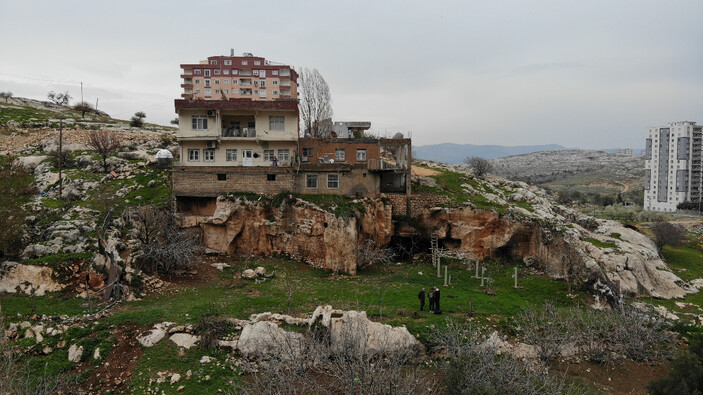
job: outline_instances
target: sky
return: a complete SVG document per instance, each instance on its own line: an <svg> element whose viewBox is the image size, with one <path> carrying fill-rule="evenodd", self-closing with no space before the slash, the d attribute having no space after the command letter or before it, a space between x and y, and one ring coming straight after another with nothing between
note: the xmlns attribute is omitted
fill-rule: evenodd
<svg viewBox="0 0 703 395"><path fill-rule="evenodd" d="M319 69L331 89L335 121L371 121L373 131L384 137L400 132L412 137L414 146L443 143L517 145L553 144L583 148L644 147L645 128L683 120L703 122L703 0L603 0L379 1L179 1L175 0L65 1L0 0L0 91L11 91L16 96L45 100L48 91L67 91L78 101L82 81L84 98L115 118L128 119L137 111L145 111L148 122L166 124L176 116L173 102L182 93L179 64L202 61L209 56L249 53L293 66Z"/></svg>

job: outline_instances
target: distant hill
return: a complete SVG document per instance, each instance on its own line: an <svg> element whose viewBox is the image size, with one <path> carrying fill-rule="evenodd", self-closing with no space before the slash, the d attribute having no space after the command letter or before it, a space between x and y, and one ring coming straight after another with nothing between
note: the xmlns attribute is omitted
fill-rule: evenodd
<svg viewBox="0 0 703 395"><path fill-rule="evenodd" d="M441 144L418 146L413 146L413 157L420 159L428 160L450 164L461 164L466 157L478 156L487 159L493 159L507 156L523 154L541 151L562 150L566 148L557 144L541 145L519 146L484 145L462 144L445 143Z"/></svg>

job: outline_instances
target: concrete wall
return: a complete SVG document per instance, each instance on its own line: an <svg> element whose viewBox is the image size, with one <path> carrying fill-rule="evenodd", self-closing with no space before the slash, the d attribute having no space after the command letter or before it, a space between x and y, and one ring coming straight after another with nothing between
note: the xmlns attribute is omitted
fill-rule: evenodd
<svg viewBox="0 0 703 395"><path fill-rule="evenodd" d="M252 139L272 141L277 140L286 140L293 141L297 140L298 132L298 119L296 113L289 111L252 111L220 110L216 112L216 116L212 116L208 118L208 128L205 130L192 130L192 115L199 115L207 116L208 109L181 109L179 113L179 125L178 138L189 138L205 136L215 138L222 138L222 118L227 118L227 116L234 116L243 115L254 116L255 121L256 137L232 137L227 139L240 140ZM284 131L273 131L269 129L269 116L284 116ZM230 125L224 125L225 128Z"/></svg>
<svg viewBox="0 0 703 395"><path fill-rule="evenodd" d="M332 168L332 166L319 166L320 169L315 171L306 169L299 174L296 181L296 192L301 193L310 193L331 194L348 195L352 196L357 195L376 195L380 193L380 177L378 173L369 172L364 168L360 167L339 171ZM328 188L328 175L338 175L339 179L339 188ZM317 188L307 188L307 175L317 175L318 183Z"/></svg>
<svg viewBox="0 0 703 395"><path fill-rule="evenodd" d="M269 167L273 165L272 161L268 161L264 160L264 150L274 150L275 155L278 156L278 149L288 149L290 159L287 163L279 159L278 166L281 167L292 166L296 153L296 143L293 141L278 141L274 142L262 141L257 141L253 139L237 141L223 139L219 141L216 149L214 149L214 161L204 161L204 151L207 147L206 140L192 141L185 140L181 141L180 150L181 160L178 164L179 166L198 167L243 166L242 150L249 149L259 156L256 158L252 158L252 166ZM200 150L199 161L189 161L188 149L196 149ZM227 161L227 149L237 149L237 161Z"/></svg>

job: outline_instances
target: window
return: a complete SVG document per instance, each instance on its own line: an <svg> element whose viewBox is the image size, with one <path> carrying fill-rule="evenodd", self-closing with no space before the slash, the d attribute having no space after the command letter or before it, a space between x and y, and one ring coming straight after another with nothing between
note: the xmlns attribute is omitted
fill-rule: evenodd
<svg viewBox="0 0 703 395"><path fill-rule="evenodd" d="M215 60L211 60L210 63L212 65L216 65L217 63L217 61Z"/></svg>
<svg viewBox="0 0 703 395"><path fill-rule="evenodd" d="M305 157L312 157L314 152L313 148L303 148L302 150L304 158Z"/></svg>
<svg viewBox="0 0 703 395"><path fill-rule="evenodd" d="M189 161L199 161L200 151L199 149L189 149L188 151L188 155Z"/></svg>
<svg viewBox="0 0 703 395"><path fill-rule="evenodd" d="M359 161L365 161L366 159L366 149L357 149L356 158Z"/></svg>
<svg viewBox="0 0 703 395"><path fill-rule="evenodd" d="M205 92L205 96L211 96L211 91L210 89L206 89Z"/></svg>
<svg viewBox="0 0 703 395"><path fill-rule="evenodd" d="M224 94L229 94L229 89L226 89L222 92L224 92Z"/></svg>
<svg viewBox="0 0 703 395"><path fill-rule="evenodd" d="M236 69L232 69L232 75L236 75L238 74L238 70Z"/></svg>
<svg viewBox="0 0 703 395"><path fill-rule="evenodd" d="M206 77L210 77L211 75L211 70L207 69L205 70L204 71L204 76Z"/></svg>
<svg viewBox="0 0 703 395"><path fill-rule="evenodd" d="M276 174L267 174L267 181L276 181Z"/></svg>
<svg viewBox="0 0 703 395"><path fill-rule="evenodd" d="M264 150L264 161L272 161L275 155L274 152L274 150L270 149L272 150Z"/></svg>
<svg viewBox="0 0 703 395"><path fill-rule="evenodd" d="M255 94L259 94L259 90L254 90L253 93Z"/></svg>
<svg viewBox="0 0 703 395"><path fill-rule="evenodd" d="M281 69L280 72L280 76L290 76L290 69Z"/></svg>
<svg viewBox="0 0 703 395"><path fill-rule="evenodd" d="M215 91L216 94L220 94L220 90L218 89L216 90Z"/></svg>
<svg viewBox="0 0 703 395"><path fill-rule="evenodd" d="M224 63L226 65L230 65L232 64L231 60L225 60Z"/></svg>
<svg viewBox="0 0 703 395"><path fill-rule="evenodd" d="M258 76L259 74L259 70L253 70L253 74L254 76Z"/></svg>
<svg viewBox="0 0 703 395"><path fill-rule="evenodd" d="M219 69L215 69L214 71L214 75L220 75L220 71Z"/></svg>
<svg viewBox="0 0 703 395"><path fill-rule="evenodd" d="M194 72L194 74L199 75L201 74L201 70L199 69L195 69Z"/></svg>
<svg viewBox="0 0 703 395"><path fill-rule="evenodd" d="M237 85L238 83L238 81L234 79L232 81L232 85Z"/></svg>
<svg viewBox="0 0 703 395"><path fill-rule="evenodd" d="M237 159L237 149L227 149L226 152L226 161L236 161Z"/></svg>
<svg viewBox="0 0 703 395"><path fill-rule="evenodd" d="M259 73L260 78L265 78L266 76L266 70L260 70Z"/></svg>
<svg viewBox="0 0 703 395"><path fill-rule="evenodd" d="M202 92L200 91L202 90L199 89L195 90L196 95L197 94L200 94Z"/></svg>
<svg viewBox="0 0 703 395"><path fill-rule="evenodd" d="M263 98L267 97L266 90L260 90L259 92L259 96Z"/></svg>
<svg viewBox="0 0 703 395"><path fill-rule="evenodd" d="M254 61L254 65L259 65L262 63L259 61Z"/></svg>
<svg viewBox="0 0 703 395"><path fill-rule="evenodd" d="M278 85L278 80L273 80L272 83L274 85Z"/></svg>
<svg viewBox="0 0 703 395"><path fill-rule="evenodd" d="M259 81L254 81L254 86L258 87L259 85Z"/></svg>
<svg viewBox="0 0 703 395"><path fill-rule="evenodd" d="M207 116L203 115L193 115L192 118L192 129L195 130L204 130L208 129L208 120Z"/></svg>
<svg viewBox="0 0 703 395"><path fill-rule="evenodd" d="M218 173L217 176L217 180L220 181L226 181L226 174L222 173Z"/></svg>
<svg viewBox="0 0 703 395"><path fill-rule="evenodd" d="M229 75L230 71L229 69L224 69L223 71L222 69L223 75Z"/></svg>
<svg viewBox="0 0 703 395"><path fill-rule="evenodd" d="M273 95L277 95L278 93L277 89L276 91L275 89L272 93Z"/></svg>
<svg viewBox="0 0 703 395"><path fill-rule="evenodd" d="M210 87L211 85L211 80L207 79L203 82L205 82L205 87Z"/></svg>
<svg viewBox="0 0 703 395"><path fill-rule="evenodd" d="M272 75L278 75L278 70L272 70Z"/></svg>
<svg viewBox="0 0 703 395"><path fill-rule="evenodd" d="M211 162L213 162L215 159L215 151L212 149L206 149L208 150L204 150L204 161Z"/></svg>
<svg viewBox="0 0 703 395"><path fill-rule="evenodd" d="M278 160L281 162L288 162L290 159L290 153L289 149L279 149L278 152Z"/></svg>
<svg viewBox="0 0 703 395"><path fill-rule="evenodd" d="M335 149L335 161L336 161L340 162L345 161L345 150L342 148L339 148Z"/></svg>
<svg viewBox="0 0 703 395"><path fill-rule="evenodd" d="M269 116L269 129L272 130L284 130L284 116Z"/></svg>
<svg viewBox="0 0 703 395"><path fill-rule="evenodd" d="M259 84L259 85L261 88L265 88L266 86L266 82L265 80L261 80Z"/></svg>
<svg viewBox="0 0 703 395"><path fill-rule="evenodd" d="M224 81L223 79L223 84L228 85L229 83L229 79L225 79Z"/></svg>
<svg viewBox="0 0 703 395"><path fill-rule="evenodd" d="M318 175L314 174L307 174L306 177L306 188L314 188L314 189L318 188Z"/></svg>
<svg viewBox="0 0 703 395"><path fill-rule="evenodd" d="M201 82L201 80L199 79L195 79L195 83L198 84L202 83Z"/></svg>
<svg viewBox="0 0 703 395"><path fill-rule="evenodd" d="M337 174L331 174L327 175L327 188L331 189L335 189L339 188L339 175Z"/></svg>
<svg viewBox="0 0 703 395"><path fill-rule="evenodd" d="M220 84L220 80L215 80L215 84Z"/></svg>
<svg viewBox="0 0 703 395"><path fill-rule="evenodd" d="M244 65L248 65L248 61L242 61L241 64Z"/></svg>

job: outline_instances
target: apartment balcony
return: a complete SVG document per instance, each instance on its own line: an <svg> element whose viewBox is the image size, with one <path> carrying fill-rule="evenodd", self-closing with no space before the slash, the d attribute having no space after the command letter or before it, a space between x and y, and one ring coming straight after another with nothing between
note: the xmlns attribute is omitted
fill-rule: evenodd
<svg viewBox="0 0 703 395"><path fill-rule="evenodd" d="M280 79L280 86L290 87L291 85L291 80L286 79L282 79L281 81Z"/></svg>
<svg viewBox="0 0 703 395"><path fill-rule="evenodd" d="M368 170L373 171L404 171L408 169L407 162L403 161L392 161L380 159L368 159L367 162Z"/></svg>
<svg viewBox="0 0 703 395"><path fill-rule="evenodd" d="M181 98L186 99L191 99L193 98L193 94L191 93L183 93L182 95L181 93Z"/></svg>
<svg viewBox="0 0 703 395"><path fill-rule="evenodd" d="M185 83L180 85L182 88L186 88L186 89L190 88L191 89L193 88L193 84L191 83Z"/></svg>
<svg viewBox="0 0 703 395"><path fill-rule="evenodd" d="M257 133L256 128L223 128L221 131L221 137L228 139L254 138L257 137Z"/></svg>

